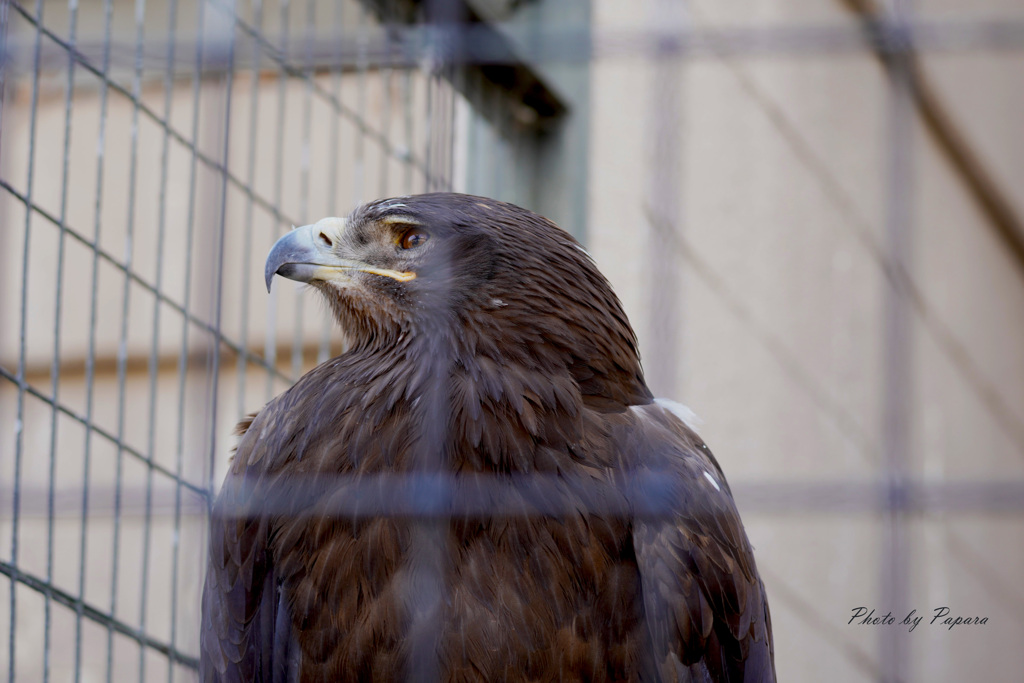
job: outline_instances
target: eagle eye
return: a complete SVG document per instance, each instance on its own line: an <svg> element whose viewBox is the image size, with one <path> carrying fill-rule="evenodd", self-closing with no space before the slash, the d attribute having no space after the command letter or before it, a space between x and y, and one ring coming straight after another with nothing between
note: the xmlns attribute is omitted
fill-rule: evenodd
<svg viewBox="0 0 1024 683"><path fill-rule="evenodd" d="M406 250L412 249L421 246L429 239L429 235L419 228L410 228L403 233L399 240L399 245L401 249Z"/></svg>

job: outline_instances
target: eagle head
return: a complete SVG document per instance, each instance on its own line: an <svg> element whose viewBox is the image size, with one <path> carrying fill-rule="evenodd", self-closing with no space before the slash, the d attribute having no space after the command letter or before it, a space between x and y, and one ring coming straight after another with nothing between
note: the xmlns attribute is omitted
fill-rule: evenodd
<svg viewBox="0 0 1024 683"><path fill-rule="evenodd" d="M372 201L357 208L346 218L327 218L287 233L272 248L265 266L267 290L275 274L312 285L322 293L355 349L389 349L407 338L430 342L431 351L450 351L463 362L482 355L499 364L522 363L553 373L563 371L572 374L586 402L616 407L651 401L640 367L635 336L610 285L578 242L550 221L518 206L486 198L452 193L436 193Z"/></svg>

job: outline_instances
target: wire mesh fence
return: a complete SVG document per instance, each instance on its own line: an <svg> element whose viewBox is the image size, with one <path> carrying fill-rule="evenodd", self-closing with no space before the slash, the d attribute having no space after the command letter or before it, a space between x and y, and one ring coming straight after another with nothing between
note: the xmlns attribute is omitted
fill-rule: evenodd
<svg viewBox="0 0 1024 683"><path fill-rule="evenodd" d="M922 61L932 56L999 55L1017 69L1024 46L1024 7L987 8L970 16L935 13L926 4L838 2L830 9L786 8L777 22L728 13L720 23L703 3L650 2L641 12L599 3L100 1L61 3L0 1L0 204L4 276L0 310L0 603L3 671L12 680L192 680L196 677L201 583L208 507L227 466L232 425L344 347L344 338L308 293L281 287L262 300L262 258L283 232L374 198L451 188L508 199L549 215L581 237L618 284L644 344L649 379L659 395L708 394L724 446L716 446L759 549L776 620L777 648L796 681L844 670L835 680L938 680L930 655L963 646L899 631L864 634L847 629L848 609L867 602L899 614L946 599L959 574L928 575L933 524L944 542L936 564L956 566L989 597L963 597L965 610L1000 609L1005 640L1024 629L1024 598L1010 580L1022 557L996 545L1022 546L1024 401L1019 389L1024 228L1006 167L950 109ZM710 129L697 94L725 90L764 119L756 125L717 111L714 125L749 154L778 154L757 140L777 140L796 161L788 178L809 177L815 196L733 169L715 179L796 202L822 202L846 245L841 250L800 232L810 261L853 259L816 283L786 281L781 302L759 297L765 281L736 276L764 258L783 271L789 253L762 235L794 216L759 196L761 213L690 210L704 200L701 164L718 158L694 131ZM771 69L796 63L835 67L855 82L873 68L875 155L848 163L876 183L869 201L837 168L842 122L815 138L774 90ZM941 165L987 238L972 268L1009 273L987 282L1000 300L993 318L955 317L942 301L957 298L920 270L933 236L924 232L932 165ZM365 482L367 500L354 491L352 505L376 514L440 516L495 500L461 495L443 478ZM820 344L844 345L809 321L793 336L771 319L821 281L869 291L873 305L826 293L826 309L850 307L827 328L871 351L839 369L815 357ZM735 412L760 411L765 419L730 441L735 392L755 386L723 369L709 377L701 368L733 362L697 339L708 319L710 344L742 336L746 353L787 388L738 405ZM992 462L976 469L955 464L976 452L943 425L962 411L982 413L963 429ZM816 665L787 654L809 629L830 653ZM835 562L789 554L789 564L770 554L776 548L824 546ZM921 380L931 374L955 377L955 402L927 411L945 384ZM1021 663L1008 648L981 668L995 678ZM719 239L716 224L752 216L768 222ZM638 500L659 500L656 482L625 482ZM812 464L796 441L832 454L836 466ZM542 499L549 482L528 480L514 492ZM755 244L744 263L724 256L741 250L735 239ZM856 579L840 566L867 555ZM1010 348L988 340L1005 324ZM810 541L785 536L792 519ZM731 466L728 446L752 453ZM814 601L831 593L842 596L823 609ZM1021 83L1011 70L997 87Z"/></svg>
<svg viewBox="0 0 1024 683"><path fill-rule="evenodd" d="M249 283L259 276L261 255L283 230L322 214L337 214L366 197L422 190L444 182L426 170L430 99L444 98L437 79L422 70L379 69L357 55L357 64L327 69L293 65L285 58L290 42L317 30L329 35L377 22L355 3L234 7L232 3L137 5L109 2L101 7L5 4L5 35L28 39L29 59L5 61L5 110L27 115L27 135L11 135L10 113L4 123L5 189L8 226L20 223L17 249L21 254L20 321L2 371L15 393L5 393L5 508L10 512L3 572L9 577L6 664L9 679L105 673L107 680L173 678L196 668L196 558L203 553L203 513L214 476L212 452L224 449L222 402L251 411L253 396L273 396L313 362L341 349L319 316L288 304L253 315ZM93 55L78 51L79 26L86 23L103 48ZM41 443L31 436L42 419L51 435ZM154 54L146 34L160 35L161 51ZM242 53L253 63L243 72L233 64ZM43 59L43 51L65 55L57 64ZM241 295L232 310L223 310L224 299ZM28 167L14 171L13 158L27 159ZM295 329L278 340L277 329Z"/></svg>

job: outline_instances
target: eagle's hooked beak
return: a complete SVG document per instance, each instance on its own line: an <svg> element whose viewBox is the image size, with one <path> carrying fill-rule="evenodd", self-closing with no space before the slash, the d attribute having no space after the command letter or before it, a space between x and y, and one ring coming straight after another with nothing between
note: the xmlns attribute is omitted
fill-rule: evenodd
<svg viewBox="0 0 1024 683"><path fill-rule="evenodd" d="M269 293L274 274L300 282L327 281L345 277L353 270L389 277L402 282L414 279L416 273L377 268L361 261L343 258L337 254L336 245L340 243L346 222L339 218L325 218L314 224L296 228L279 239L271 249L265 264L265 281Z"/></svg>

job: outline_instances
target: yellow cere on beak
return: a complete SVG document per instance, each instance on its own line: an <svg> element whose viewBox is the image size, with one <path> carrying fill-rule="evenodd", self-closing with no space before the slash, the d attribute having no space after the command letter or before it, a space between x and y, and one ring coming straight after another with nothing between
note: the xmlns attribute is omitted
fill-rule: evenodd
<svg viewBox="0 0 1024 683"><path fill-rule="evenodd" d="M345 258L338 254L335 245L339 244L346 227L344 218L324 218L315 224L296 228L279 239L270 250L265 267L265 281L269 292L273 276L277 275L300 282L329 281L348 277L353 270L391 278L401 282L407 282L416 278L415 272L378 268L358 260Z"/></svg>

